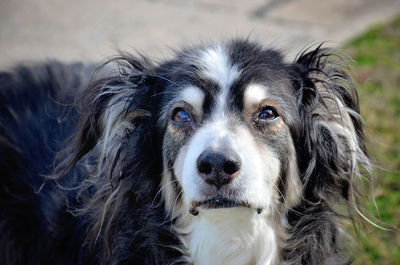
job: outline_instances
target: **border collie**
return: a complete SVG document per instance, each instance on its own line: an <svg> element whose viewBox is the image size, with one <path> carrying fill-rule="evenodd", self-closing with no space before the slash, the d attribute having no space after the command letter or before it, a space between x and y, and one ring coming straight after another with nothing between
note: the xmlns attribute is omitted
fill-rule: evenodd
<svg viewBox="0 0 400 265"><path fill-rule="evenodd" d="M121 55L100 66L50 62L42 65L21 66L0 75L0 264L194 264L198 265L347 264L352 262L346 253L346 235L340 227L340 217L345 208L349 218L357 216L357 180L370 164L366 154L357 94L340 56L321 46L304 51L291 63L285 61L282 53L246 40L238 39L219 43L190 47L177 52L173 58L156 63L143 56Z"/></svg>

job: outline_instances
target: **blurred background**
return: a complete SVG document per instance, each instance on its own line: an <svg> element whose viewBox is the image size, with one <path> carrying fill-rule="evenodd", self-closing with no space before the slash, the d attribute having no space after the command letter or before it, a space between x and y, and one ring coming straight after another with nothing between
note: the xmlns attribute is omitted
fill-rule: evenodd
<svg viewBox="0 0 400 265"><path fill-rule="evenodd" d="M395 226L391 231L384 231L367 225L357 232L350 224L347 229L355 236L354 256L358 265L381 264L387 265L400 264L400 154L400 0L394 0L195 0L98 0L94 1L38 0L0 0L0 70L5 69L21 62L57 59L66 62L82 61L95 62L116 54L117 49L132 52L139 51L153 58L167 58L173 49L192 44L229 38L237 36L248 37L288 53L290 60L302 49L309 45L324 42L341 50L353 58L350 63L355 74L361 98L361 110L365 120L369 142L368 149L381 168L375 172L376 180L375 196L379 211L373 205L371 201L367 202L368 211L381 220Z"/></svg>
<svg viewBox="0 0 400 265"><path fill-rule="evenodd" d="M38 0L0 0L0 67L9 66L21 60L41 60L49 58L56 58L63 61L90 60L100 60L107 56L114 55L116 48L132 51L138 50L152 56L162 57L169 53L171 49L187 44L236 36L250 36L266 44L290 51L293 56L306 45L326 40L330 45L339 46L345 41L364 30L368 25L386 21L400 10L400 0L330 0L326 1L312 0L141 0L98 0L94 1Z"/></svg>

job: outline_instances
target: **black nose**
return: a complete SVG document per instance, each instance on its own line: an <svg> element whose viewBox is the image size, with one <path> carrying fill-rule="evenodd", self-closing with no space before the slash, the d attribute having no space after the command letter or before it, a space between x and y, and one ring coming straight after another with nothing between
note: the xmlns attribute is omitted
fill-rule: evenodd
<svg viewBox="0 0 400 265"><path fill-rule="evenodd" d="M231 182L240 170L241 162L240 158L237 154L232 151L228 151L224 153L212 150L206 150L197 158L197 168L200 176L208 183L217 187L218 188Z"/></svg>

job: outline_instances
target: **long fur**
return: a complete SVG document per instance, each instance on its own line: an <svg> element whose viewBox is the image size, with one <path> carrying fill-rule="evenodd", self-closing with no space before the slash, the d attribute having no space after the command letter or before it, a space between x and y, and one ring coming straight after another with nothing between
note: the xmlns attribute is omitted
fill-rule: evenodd
<svg viewBox="0 0 400 265"><path fill-rule="evenodd" d="M66 65L54 62L32 67L19 66L12 71L0 73L0 264L187 264L190 253L177 228L177 223L182 221L179 212L173 212L181 202L182 187L174 179L166 183L173 189L167 195L161 179L172 166L165 164L165 156L174 156L162 149L167 123L159 118L166 114L162 107L172 96L166 87L180 84L179 76L184 76L196 84L203 85L204 80L198 78L199 66L190 59L202 46L180 51L175 58L161 63L153 63L148 58L122 54L101 66ZM370 163L366 153L357 93L342 59L329 49L318 47L304 52L292 63L285 63L277 51L266 49L248 41L236 40L226 44L234 52L250 55L246 67L252 71L262 63L262 56L275 59L269 65L284 72L296 103L298 122L289 129L294 148L301 194L290 206L279 210L277 231L280 236L279 247L279 263L284 264L347 264L351 262L345 250L340 222L342 214L354 219L358 211L357 178L362 177L361 172L369 170ZM278 189L283 193L288 181L282 178ZM340 204L347 206L347 213L337 212ZM173 205L166 202L167 196Z"/></svg>

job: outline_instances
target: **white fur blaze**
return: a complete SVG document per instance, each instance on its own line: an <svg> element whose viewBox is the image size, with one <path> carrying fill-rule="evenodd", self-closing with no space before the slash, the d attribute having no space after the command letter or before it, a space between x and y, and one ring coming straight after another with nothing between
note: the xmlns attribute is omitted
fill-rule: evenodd
<svg viewBox="0 0 400 265"><path fill-rule="evenodd" d="M208 78L212 80L218 84L220 88L220 92L216 98L216 113L223 115L230 87L237 78L239 76L240 72L236 66L230 64L228 55L225 49L221 46L216 46L216 47L207 49L202 53L201 60L203 68L203 74Z"/></svg>

